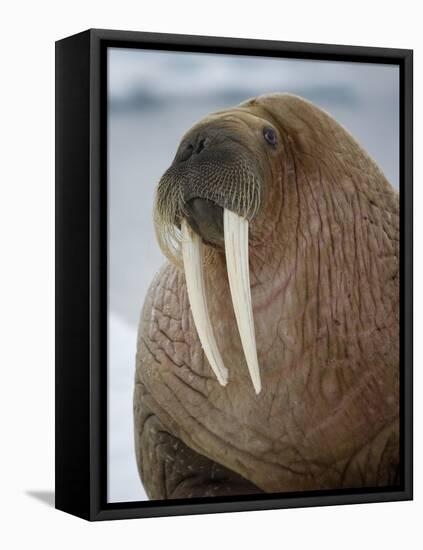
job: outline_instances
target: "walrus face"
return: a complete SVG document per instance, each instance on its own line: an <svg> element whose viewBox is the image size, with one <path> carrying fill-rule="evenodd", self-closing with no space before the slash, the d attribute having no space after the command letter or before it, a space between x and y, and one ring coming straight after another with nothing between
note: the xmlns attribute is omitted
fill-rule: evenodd
<svg viewBox="0 0 423 550"><path fill-rule="evenodd" d="M252 115L240 108L211 115L196 125L183 136L172 164L161 178L157 190L155 210L156 229L162 249L172 262L178 263L180 256L180 232L182 220L186 220L194 232L199 235L204 243L216 247L224 248L223 219L223 210L227 209L250 221L258 214L265 190L265 181L269 171L268 163L263 162L263 154L276 154L279 144L278 132L271 122Z"/></svg>
<svg viewBox="0 0 423 550"><path fill-rule="evenodd" d="M247 363L256 393L260 392L261 387L255 340L249 277L249 225L260 213L260 207L270 186L271 170L272 163L279 155L280 139L278 131L271 121L252 114L245 108L237 108L208 116L186 133L182 139L172 164L160 180L157 191L154 216L157 236L161 248L171 261L178 264L181 250L190 302L199 338L211 366L221 384L225 385L227 381L227 372L217 347L209 317L204 286L203 244L225 250L228 274L234 309Z"/></svg>

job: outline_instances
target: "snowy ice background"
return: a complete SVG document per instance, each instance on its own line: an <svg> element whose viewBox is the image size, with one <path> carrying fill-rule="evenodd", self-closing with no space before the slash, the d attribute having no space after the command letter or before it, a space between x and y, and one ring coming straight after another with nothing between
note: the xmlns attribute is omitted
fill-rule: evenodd
<svg viewBox="0 0 423 550"><path fill-rule="evenodd" d="M399 174L399 72L396 66L214 55L111 48L108 52L108 136L109 250L108 335L108 502L147 500L137 472L133 439L132 400L138 318L150 282L164 260L155 240L152 219L152 209L154 189L162 174L171 163L181 136L197 120L210 112L233 105L258 94L283 91L298 94L328 111L356 137L377 162L393 185L398 188Z"/></svg>

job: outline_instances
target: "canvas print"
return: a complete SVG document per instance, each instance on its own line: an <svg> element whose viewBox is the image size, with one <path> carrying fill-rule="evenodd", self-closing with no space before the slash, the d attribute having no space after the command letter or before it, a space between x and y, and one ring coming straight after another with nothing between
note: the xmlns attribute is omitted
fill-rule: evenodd
<svg viewBox="0 0 423 550"><path fill-rule="evenodd" d="M108 356L107 497L109 503L138 501L294 493L398 486L400 468L399 377L399 67L394 65L108 48Z"/></svg>

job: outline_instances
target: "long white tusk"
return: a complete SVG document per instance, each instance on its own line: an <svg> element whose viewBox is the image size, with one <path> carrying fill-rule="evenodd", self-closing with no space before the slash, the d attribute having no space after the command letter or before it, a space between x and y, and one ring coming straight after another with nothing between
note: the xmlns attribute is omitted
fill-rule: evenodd
<svg viewBox="0 0 423 550"><path fill-rule="evenodd" d="M187 289L192 313L198 336L206 356L220 384L226 386L228 378L228 373L218 349L210 319L207 304L205 290L203 262L203 245L200 237L192 231L187 222L183 219L181 228L182 234L182 251Z"/></svg>
<svg viewBox="0 0 423 550"><path fill-rule="evenodd" d="M247 220L224 208L224 234L227 269L234 310L245 357L256 394L261 392L261 381L257 356L254 323L252 309L249 270L248 239L248 232L249 224Z"/></svg>

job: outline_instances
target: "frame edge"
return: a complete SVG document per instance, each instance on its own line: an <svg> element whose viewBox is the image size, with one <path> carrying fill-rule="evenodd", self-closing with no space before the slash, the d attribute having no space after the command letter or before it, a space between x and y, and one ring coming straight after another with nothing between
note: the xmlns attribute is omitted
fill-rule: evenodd
<svg viewBox="0 0 423 550"><path fill-rule="evenodd" d="M56 286L55 308L56 326L55 390L55 508L86 519L89 519L90 481L89 447L90 441L90 424L89 405L90 401L89 358L89 290L88 286L89 238L89 137L90 133L89 120L90 59L89 54L90 32L84 32L55 43L55 113L56 117L55 166Z"/></svg>

